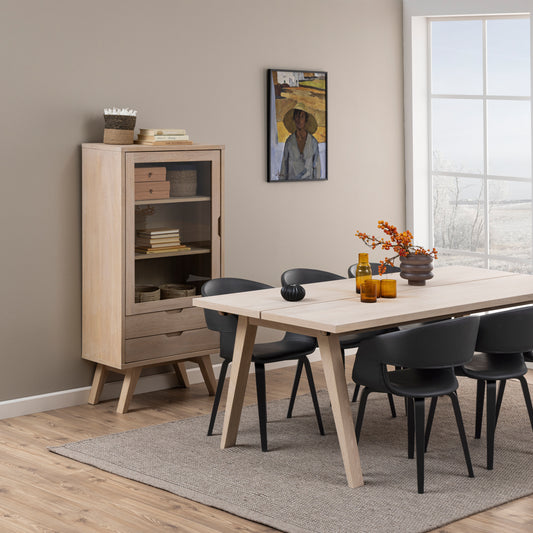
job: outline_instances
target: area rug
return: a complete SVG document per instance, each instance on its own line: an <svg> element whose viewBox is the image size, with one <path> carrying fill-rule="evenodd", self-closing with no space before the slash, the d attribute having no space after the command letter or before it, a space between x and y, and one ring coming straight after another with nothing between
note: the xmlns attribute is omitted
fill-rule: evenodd
<svg viewBox="0 0 533 533"><path fill-rule="evenodd" d="M90 439L52 448L53 452L133 480L154 486L178 495L281 530L293 533L423 532L517 498L533 493L533 436L518 382L508 382L496 434L495 466L493 472L485 469L485 438L473 440L475 397L475 384L462 377L459 393L476 478L468 478L450 401L446 397L439 401L425 463L426 494L417 494L415 461L407 459L406 419L402 402L397 401L398 418L392 419L385 395L370 395L360 441L360 453L365 485L354 490L347 486L327 393L323 391L319 394L326 435L319 435L310 398L306 396L297 397L293 419L285 419L288 399L268 403L268 425L269 453L260 452L257 411L255 405L244 408L236 446L225 450L219 449L222 415L217 422L217 434L207 438L208 416L202 416ZM352 404L355 415L358 404Z"/></svg>

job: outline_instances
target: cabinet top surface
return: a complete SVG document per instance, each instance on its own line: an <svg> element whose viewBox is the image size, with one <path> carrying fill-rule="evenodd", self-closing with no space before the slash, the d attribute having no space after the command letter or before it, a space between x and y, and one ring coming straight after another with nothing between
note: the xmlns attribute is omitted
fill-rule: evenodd
<svg viewBox="0 0 533 533"><path fill-rule="evenodd" d="M120 152L149 152L172 151L208 150L225 150L225 145L207 145L201 144L179 145L170 145L156 146L132 144L124 145L116 145L100 143L82 143L82 149L102 150Z"/></svg>

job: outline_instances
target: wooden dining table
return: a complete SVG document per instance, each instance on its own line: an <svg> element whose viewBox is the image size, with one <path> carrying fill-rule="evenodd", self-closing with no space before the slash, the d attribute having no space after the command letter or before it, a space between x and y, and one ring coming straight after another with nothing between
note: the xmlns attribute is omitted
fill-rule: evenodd
<svg viewBox="0 0 533 533"><path fill-rule="evenodd" d="M364 485L339 340L340 336L347 333L364 331L459 316L496 309L533 303L533 276L461 266L435 268L433 278L424 286L412 286L395 274L388 277L397 279L397 297L393 299L380 298L374 303L362 303L355 291L355 279L347 279L303 285L307 295L299 302L288 302L281 297L279 288L198 298L192 299L195 306L238 316L238 322L221 443L221 449L235 446L257 329L259 326L309 335L317 338L327 387L348 485L355 488Z"/></svg>

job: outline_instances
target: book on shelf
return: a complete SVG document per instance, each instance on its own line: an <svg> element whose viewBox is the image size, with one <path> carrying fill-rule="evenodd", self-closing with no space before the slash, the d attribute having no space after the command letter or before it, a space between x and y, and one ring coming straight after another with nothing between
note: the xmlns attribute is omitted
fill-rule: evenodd
<svg viewBox="0 0 533 533"><path fill-rule="evenodd" d="M180 231L179 228L157 227L152 228L137 229L136 233L139 236L146 236L150 237L159 236L164 236L179 235Z"/></svg>
<svg viewBox="0 0 533 533"><path fill-rule="evenodd" d="M181 243L179 239L175 240L155 241L146 241L136 240L135 246L141 248L139 247L146 248L144 247L152 248L173 247L181 245Z"/></svg>
<svg viewBox="0 0 533 533"><path fill-rule="evenodd" d="M179 235L175 237L153 238L137 237L135 240L135 244L144 246L151 245L176 245L181 244Z"/></svg>
<svg viewBox="0 0 533 533"><path fill-rule="evenodd" d="M139 135L149 135L153 136L158 135L186 135L186 129L145 129L141 128Z"/></svg>
<svg viewBox="0 0 533 533"><path fill-rule="evenodd" d="M178 246L162 247L158 248L148 247L140 247L136 246L135 249L136 253L147 254L168 253L180 251L184 251L191 250L190 246L184 245L176 245Z"/></svg>
<svg viewBox="0 0 533 533"><path fill-rule="evenodd" d="M188 140L180 140L158 141L150 141L136 140L135 139L134 144L145 145L156 146L179 145L192 145L194 141Z"/></svg>
<svg viewBox="0 0 533 533"><path fill-rule="evenodd" d="M143 141L159 141L182 140L190 140L188 135L184 134L176 135L149 135L139 134L136 140Z"/></svg>

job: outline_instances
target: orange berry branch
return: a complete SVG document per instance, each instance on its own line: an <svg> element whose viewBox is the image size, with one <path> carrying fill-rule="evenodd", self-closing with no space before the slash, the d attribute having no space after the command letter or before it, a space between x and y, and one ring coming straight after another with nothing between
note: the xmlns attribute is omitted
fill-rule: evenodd
<svg viewBox="0 0 533 533"><path fill-rule="evenodd" d="M378 222L378 229L380 229L391 239L378 238L373 235L371 236L363 232L356 231L355 235L362 240L365 244L373 249L380 247L384 250L393 250L396 254L394 257L385 259L380 261L379 270L380 275L384 274L388 265L394 266L394 261L398 256L419 255L427 255L437 259L437 251L434 247L432 250L427 250L420 246L413 244L413 236L409 230L399 233L397 227L382 220Z"/></svg>

